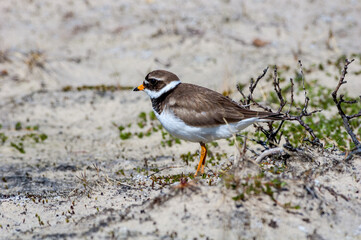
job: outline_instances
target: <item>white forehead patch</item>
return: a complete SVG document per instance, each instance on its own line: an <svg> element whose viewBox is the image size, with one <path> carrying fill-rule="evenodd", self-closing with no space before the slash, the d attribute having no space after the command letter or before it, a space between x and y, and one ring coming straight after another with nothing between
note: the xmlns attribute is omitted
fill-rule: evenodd
<svg viewBox="0 0 361 240"><path fill-rule="evenodd" d="M144 80L145 85L146 84L149 84L148 80Z"/></svg>
<svg viewBox="0 0 361 240"><path fill-rule="evenodd" d="M148 95L151 99L155 99L159 97L165 93L176 87L177 85L181 83L179 80L177 81L173 81L158 91L153 91L148 89L144 89L144 90Z"/></svg>

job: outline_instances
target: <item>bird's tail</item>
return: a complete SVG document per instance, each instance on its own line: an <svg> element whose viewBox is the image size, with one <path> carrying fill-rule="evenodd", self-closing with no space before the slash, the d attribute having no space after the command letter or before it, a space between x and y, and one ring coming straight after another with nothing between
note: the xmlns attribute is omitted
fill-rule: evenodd
<svg viewBox="0 0 361 240"><path fill-rule="evenodd" d="M277 113L262 111L256 111L248 109L243 109L242 112L244 119L251 118L255 118L259 120L257 121L270 121L283 120L285 119L285 115L282 113Z"/></svg>
<svg viewBox="0 0 361 240"><path fill-rule="evenodd" d="M275 121L280 120L284 120L285 118L284 114L280 113L273 113L267 112L269 113L265 112L261 112L263 113L267 113L268 115L265 114L265 116L260 116L260 119Z"/></svg>
<svg viewBox="0 0 361 240"><path fill-rule="evenodd" d="M253 113L253 117L256 117L258 119L257 122L261 122L276 121L283 120L285 119L285 115L281 113L264 112L254 111Z"/></svg>

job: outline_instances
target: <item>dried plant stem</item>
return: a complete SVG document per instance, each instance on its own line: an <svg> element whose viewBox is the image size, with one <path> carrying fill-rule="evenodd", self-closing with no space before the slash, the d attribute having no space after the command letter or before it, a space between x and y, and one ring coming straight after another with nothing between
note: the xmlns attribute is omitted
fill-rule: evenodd
<svg viewBox="0 0 361 240"><path fill-rule="evenodd" d="M302 67L302 63L303 62L299 61L300 70L302 78L302 87L304 91L305 99L303 108L301 112L298 116L290 116L290 110L294 103L294 83L292 78L290 79L291 85L291 97L290 106L288 110L285 114L284 120L294 121L298 121L312 137L314 139L310 142L321 147L322 145L311 127L301 119L306 116L310 116L315 113L319 112L322 110L317 110L310 112L307 111L308 105L310 100L307 95L304 76ZM237 87L243 98L241 102L249 108L251 103L269 112L273 112L270 108L262 105L256 102L253 97L253 93L258 83L265 75L267 72L268 66L259 77L258 77L255 82L252 78L249 88L249 95L246 97L243 93L239 87ZM277 113L281 113L287 103L282 93L282 89L280 86L280 80L278 76L278 70L276 65L274 68L273 79L274 91L275 91L280 103ZM283 125L284 121L282 121L278 128L275 131L271 121L268 125L268 129L265 129L264 127L256 125L258 130L262 131L266 135L268 142L272 145L277 146L272 143L280 143L281 135L277 142L276 136L281 129Z"/></svg>
<svg viewBox="0 0 361 240"><path fill-rule="evenodd" d="M272 112L272 110L271 109L256 102L253 97L253 93L259 81L264 77L267 72L269 67L268 67L264 69L262 74L257 77L256 81L255 82L252 78L249 88L249 93L247 97L245 96L239 86L237 86L237 90L239 91L242 96L244 100L242 101L241 101L243 105L245 105L248 109L251 102L252 103L261 108L267 111Z"/></svg>
<svg viewBox="0 0 361 240"><path fill-rule="evenodd" d="M284 150L282 148L278 147L276 148L274 148L266 150L259 155L255 161L257 162L255 163L261 163L263 159L270 155L281 154L285 153L284 152Z"/></svg>
<svg viewBox="0 0 361 240"><path fill-rule="evenodd" d="M279 83L280 83L280 79L278 78L277 67L276 65L274 68L274 76L273 81L274 89L280 101L280 106L277 112L278 113L280 113L285 105L286 105L286 101L284 99L282 94L282 90Z"/></svg>
<svg viewBox="0 0 361 240"><path fill-rule="evenodd" d="M304 92L304 99L305 97L303 109L300 114L296 116L292 116L289 114L290 110L287 111L285 120L296 121L298 121L301 126L310 134L313 139L311 143L319 146L323 146L322 145L311 127L302 120L302 118L306 116L310 116L315 113L323 111L321 110L315 110L311 112L308 112L307 110L309 102L310 99L308 98L307 93L305 86L305 80L303 72L302 63L300 59L299 61L300 71L302 79L302 85ZM290 109L293 104L294 102L294 98L293 87L294 85L292 77L290 80L291 82L291 100Z"/></svg>
<svg viewBox="0 0 361 240"><path fill-rule="evenodd" d="M339 90L342 85L347 83L347 81L345 81L345 77L347 73L348 65L352 63L355 60L353 59L350 61L346 58L345 63L345 64L338 83L335 89L331 94L334 101L338 110L338 112L342 119L343 120L343 124L347 132L350 136L352 140L356 147L357 148L361 148L361 145L351 128L349 122L350 119L361 116L361 111L357 114L352 115L350 116L346 115L342 108L341 104L344 103L353 104L357 102L355 101L346 101L343 99L344 95L340 95L339 100L337 94Z"/></svg>

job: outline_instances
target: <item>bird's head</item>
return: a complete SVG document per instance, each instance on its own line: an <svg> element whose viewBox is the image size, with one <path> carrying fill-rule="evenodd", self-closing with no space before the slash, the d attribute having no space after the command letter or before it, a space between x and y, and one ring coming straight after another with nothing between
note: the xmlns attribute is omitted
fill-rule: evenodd
<svg viewBox="0 0 361 240"><path fill-rule="evenodd" d="M148 94L151 99L155 99L161 96L165 93L173 89L179 84L181 83L178 77L174 74L170 72L163 70L156 70L151 72L146 75L145 79L141 85L133 89L133 91L144 91Z"/></svg>

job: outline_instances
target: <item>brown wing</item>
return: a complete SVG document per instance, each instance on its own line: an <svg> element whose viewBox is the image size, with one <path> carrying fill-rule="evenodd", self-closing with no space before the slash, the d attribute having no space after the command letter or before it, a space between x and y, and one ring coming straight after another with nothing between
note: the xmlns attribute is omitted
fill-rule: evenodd
<svg viewBox="0 0 361 240"><path fill-rule="evenodd" d="M182 83L172 92L174 93L167 96L168 100L167 105L171 106L175 115L185 121L188 125L195 126L206 126L210 127L225 124L224 119L229 123L239 122L240 121L247 118L256 117L268 119L279 120L278 114L267 112L261 112L249 110L242 107L232 100L216 92L206 88L190 84Z"/></svg>

